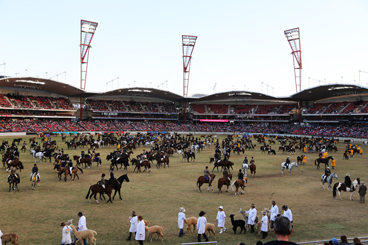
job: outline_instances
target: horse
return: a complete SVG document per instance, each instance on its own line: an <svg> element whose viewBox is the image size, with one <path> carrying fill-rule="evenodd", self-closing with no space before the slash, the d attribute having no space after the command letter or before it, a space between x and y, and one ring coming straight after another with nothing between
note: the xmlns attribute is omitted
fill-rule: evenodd
<svg viewBox="0 0 368 245"><path fill-rule="evenodd" d="M120 189L121 189L121 186L125 179L126 182L130 182L129 178L128 178L127 174L125 174L121 176L117 179L120 184L119 183L119 187L118 185L116 189L114 186L115 191L113 197L113 201L117 192L119 195L120 200L122 200ZM105 198L103 194L102 196L104 199L105 201Z"/></svg>
<svg viewBox="0 0 368 245"><path fill-rule="evenodd" d="M97 184L95 184L90 186L87 194L85 199L89 199L90 204L91 202L91 198L93 195L97 203L99 203L97 199L96 198L97 193L100 193L101 195L105 194L103 192L102 186ZM120 184L117 179L114 179L110 181L106 181L105 188L105 192L109 197L109 201L108 199L107 203L109 202L113 203L111 197L112 189L116 189L119 188ZM91 191L91 195L90 193Z"/></svg>
<svg viewBox="0 0 368 245"><path fill-rule="evenodd" d="M19 145L22 140L22 138L17 138L19 139L13 139L13 143L17 142L18 144Z"/></svg>
<svg viewBox="0 0 368 245"><path fill-rule="evenodd" d="M42 163L42 159L45 159L46 161L46 158L44 154L44 152L37 152L37 154L34 150L30 150L31 154L32 153L35 160L35 163L37 163L37 158L41 159L40 160L40 163Z"/></svg>
<svg viewBox="0 0 368 245"><path fill-rule="evenodd" d="M252 177L255 177L256 171L256 166L253 162L253 164L250 164L249 168L251 172Z"/></svg>
<svg viewBox="0 0 368 245"><path fill-rule="evenodd" d="M191 151L190 152L186 152L185 150L183 157L184 158L185 157L189 163L189 158L191 158L191 161L195 161L196 157L195 159L195 153Z"/></svg>
<svg viewBox="0 0 368 245"><path fill-rule="evenodd" d="M244 177L247 177L247 172L249 168L249 165L245 163L242 164L243 173Z"/></svg>
<svg viewBox="0 0 368 245"><path fill-rule="evenodd" d="M165 156L161 159L163 160L161 160L160 156L156 155L154 158L157 162L156 167L158 168L162 167L161 166L163 162L164 168L167 166L169 167L169 157Z"/></svg>
<svg viewBox="0 0 368 245"><path fill-rule="evenodd" d="M83 162L85 165L85 167L86 169L87 165L89 170L92 165L92 161L91 157L87 156L81 159L79 158L73 160L76 160L77 162L76 166L77 165L81 165Z"/></svg>
<svg viewBox="0 0 368 245"><path fill-rule="evenodd" d="M297 162L293 162L291 163L290 163L288 167L289 171L289 176L291 176L291 171L294 166L298 167L298 163ZM284 161L281 165L281 169L282 173L283 174L285 167L286 169L285 164L285 163Z"/></svg>
<svg viewBox="0 0 368 245"><path fill-rule="evenodd" d="M30 176L31 178L31 180L32 190L36 189L35 188L37 183L38 183L40 188L40 174L38 173L34 173Z"/></svg>
<svg viewBox="0 0 368 245"><path fill-rule="evenodd" d="M147 160L143 160L142 162L138 161L137 160L136 165L133 171L134 173L137 168L137 174L139 170L139 172L141 172L140 168L142 167L146 167L145 168L143 171L144 173L147 169L148 167L148 172L150 172L151 166L150 162Z"/></svg>
<svg viewBox="0 0 368 245"><path fill-rule="evenodd" d="M26 144L25 146L24 144L21 148L22 151L23 149L23 152L26 152L27 148Z"/></svg>
<svg viewBox="0 0 368 245"><path fill-rule="evenodd" d="M352 182L352 188L346 186L345 183L338 182L334 184L333 189L333 198L334 196L337 200L336 193L337 192L338 192L340 199L341 200L342 200L341 195L341 191L350 192L351 192L350 199L351 200L353 200L353 194L357 188L358 183L360 186L360 178L358 178Z"/></svg>
<svg viewBox="0 0 368 245"><path fill-rule="evenodd" d="M238 179L234 181L231 185L231 188L234 192L235 190L235 197L238 193L239 196L241 194L244 194L244 189L246 185L245 184L241 179ZM240 188L238 187L241 187L241 191L240 194L239 193L238 189ZM236 186L236 191L235 189Z"/></svg>
<svg viewBox="0 0 368 245"><path fill-rule="evenodd" d="M328 158L317 158L315 161L315 165L317 165L317 169L321 168L320 167L320 165L319 167L320 163L324 163L325 165L325 170L328 165L329 167L329 161L330 159L333 160L333 157L331 156L326 157ZM317 164L318 162L318 166Z"/></svg>
<svg viewBox="0 0 368 245"><path fill-rule="evenodd" d="M101 158L99 156L95 156L94 158L93 156L93 162L96 162L97 164L97 168L100 164L100 167L102 165Z"/></svg>
<svg viewBox="0 0 368 245"><path fill-rule="evenodd" d="M24 169L22 162L18 160L20 159L16 158L10 162L7 163L7 165L8 165L6 170L7 172L11 170L12 167L15 167L16 169L20 169L20 173L22 169ZM5 165L5 162L4 163Z"/></svg>
<svg viewBox="0 0 368 245"><path fill-rule="evenodd" d="M221 191L222 194L222 190L221 189L224 184L225 186L226 184L227 188L226 192L228 192L229 184L230 186L230 181L224 178L220 178L218 181L218 189L219 189L218 193L219 195ZM232 174L230 174L229 173L228 177L231 181L232 179Z"/></svg>
<svg viewBox="0 0 368 245"><path fill-rule="evenodd" d="M268 154L272 153L270 154L275 155L276 155L276 154L275 150L271 149L268 151Z"/></svg>
<svg viewBox="0 0 368 245"><path fill-rule="evenodd" d="M208 192L210 190L210 186L213 190L212 183L214 180L216 176L215 174L212 174L210 175L212 180L210 184L209 182L209 178L208 180L205 176L202 176L198 177L197 183L198 189L199 187L199 192L201 192L201 189L200 189L203 184L205 183L209 183L209 185L207 189Z"/></svg>
<svg viewBox="0 0 368 245"><path fill-rule="evenodd" d="M332 188L331 183L332 185L332 179L334 178L338 179L338 177L336 173L335 172L331 174L327 177L327 179L326 181L324 173L321 177L321 180L322 184L321 188L324 188L325 190L324 183L328 182L326 183L328 183L328 191L331 186L331 190Z"/></svg>
<svg viewBox="0 0 368 245"><path fill-rule="evenodd" d="M9 187L9 191L10 193L11 189L15 190L18 189L18 185L17 185L19 182L19 178L20 178L18 174L14 174L18 176L19 177L15 177L14 175L9 176L8 179Z"/></svg>
<svg viewBox="0 0 368 245"><path fill-rule="evenodd" d="M220 166L221 168L221 172L223 168L226 167L227 167L230 172L230 168L233 169L233 167L231 167L235 164L233 162L229 161L221 160L223 161L217 162L219 161L215 161L214 166L212 172L213 172L216 167L218 171L219 173L219 171L218 167Z"/></svg>
<svg viewBox="0 0 368 245"><path fill-rule="evenodd" d="M297 156L297 162L298 164L302 164L302 156Z"/></svg>

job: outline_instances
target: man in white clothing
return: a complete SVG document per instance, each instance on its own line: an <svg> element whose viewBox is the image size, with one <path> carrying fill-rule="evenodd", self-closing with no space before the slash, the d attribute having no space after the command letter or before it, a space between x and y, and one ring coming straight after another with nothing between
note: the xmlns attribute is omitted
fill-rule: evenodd
<svg viewBox="0 0 368 245"><path fill-rule="evenodd" d="M75 228L79 231L87 230L86 223L86 217L81 213L83 212L79 212L78 214L79 218L78 226ZM87 245L87 241L88 240L84 239L83 240L84 245ZM72 244L75 244L78 238L76 238Z"/></svg>
<svg viewBox="0 0 368 245"><path fill-rule="evenodd" d="M62 232L62 239L61 244L64 245L70 245L72 241L71 238L70 232L71 230L69 226L65 225L64 221L63 223L62 221L61 226L63 227Z"/></svg>
<svg viewBox="0 0 368 245"><path fill-rule="evenodd" d="M186 218L185 213L185 209L182 207L179 208L180 212L178 214L178 228L180 229L179 236L180 237L182 237L184 233L183 231L184 221Z"/></svg>
<svg viewBox="0 0 368 245"><path fill-rule="evenodd" d="M219 210L216 218L218 221L218 227L220 227L220 232L219 232L220 234L223 233L223 228L225 232L226 230L226 229L224 225L225 225L225 221L226 215L224 211L223 210L223 206L219 206Z"/></svg>
<svg viewBox="0 0 368 245"><path fill-rule="evenodd" d="M278 206L277 206L275 201L272 201L272 205L270 211L270 219L271 223L270 228L273 228L273 225L276 218L279 213L279 209Z"/></svg>
<svg viewBox="0 0 368 245"><path fill-rule="evenodd" d="M204 211L201 211L199 214L200 217L198 218L197 223L197 227L196 227L198 231L198 242L201 242L201 235L203 235L205 239L205 241L208 241L208 239L206 235L205 227L207 223L207 219L204 217L205 213Z"/></svg>
<svg viewBox="0 0 368 245"><path fill-rule="evenodd" d="M251 229L250 233L254 233L254 224L257 214L257 209L256 211L255 206L252 202L250 210L245 212L247 213L245 214L249 214L248 219L248 223L251 227Z"/></svg>
<svg viewBox="0 0 368 245"><path fill-rule="evenodd" d="M261 228L262 234L262 239L265 239L267 237L268 233L268 222L267 211L263 210L262 213L263 215L261 223L262 222Z"/></svg>
<svg viewBox="0 0 368 245"><path fill-rule="evenodd" d="M283 211L284 209L284 214L282 215L286 217L290 220L291 224L293 223L292 213L290 209L289 210L287 205L283 205L282 208ZM291 225L292 226L293 228L293 225Z"/></svg>
<svg viewBox="0 0 368 245"><path fill-rule="evenodd" d="M130 212L132 213L132 217L129 218L130 223L129 236L126 240L128 241L131 240L132 233L136 233L137 231L137 227L138 219L136 215L136 212L134 211Z"/></svg>
<svg viewBox="0 0 368 245"><path fill-rule="evenodd" d="M137 230L136 234L135 239L136 240L138 241L140 245L143 245L143 241L145 240L145 224L142 216L138 216L138 221Z"/></svg>

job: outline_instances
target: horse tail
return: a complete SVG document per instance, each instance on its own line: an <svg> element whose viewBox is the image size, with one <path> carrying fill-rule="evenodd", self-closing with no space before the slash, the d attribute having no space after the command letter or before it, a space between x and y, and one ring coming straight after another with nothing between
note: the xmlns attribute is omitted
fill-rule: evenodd
<svg viewBox="0 0 368 245"><path fill-rule="evenodd" d="M81 172L82 174L83 172L83 170L81 168L77 167Z"/></svg>
<svg viewBox="0 0 368 245"><path fill-rule="evenodd" d="M20 169L24 169L23 165L21 161L19 161L20 167Z"/></svg>
<svg viewBox="0 0 368 245"><path fill-rule="evenodd" d="M317 158L315 161L315 165L317 165Z"/></svg>
<svg viewBox="0 0 368 245"><path fill-rule="evenodd" d="M335 183L333 187L333 197L336 197L336 191L338 183Z"/></svg>
<svg viewBox="0 0 368 245"><path fill-rule="evenodd" d="M235 191L235 187L234 186L236 182L236 179L231 185L232 192L233 191Z"/></svg>
<svg viewBox="0 0 368 245"><path fill-rule="evenodd" d="M91 189L92 186L91 185L85 199L88 199Z"/></svg>
<svg viewBox="0 0 368 245"><path fill-rule="evenodd" d="M200 176L197 181L197 188L199 186L199 182Z"/></svg>
<svg viewBox="0 0 368 245"><path fill-rule="evenodd" d="M220 189L220 182L221 182L219 178L218 183L218 189Z"/></svg>

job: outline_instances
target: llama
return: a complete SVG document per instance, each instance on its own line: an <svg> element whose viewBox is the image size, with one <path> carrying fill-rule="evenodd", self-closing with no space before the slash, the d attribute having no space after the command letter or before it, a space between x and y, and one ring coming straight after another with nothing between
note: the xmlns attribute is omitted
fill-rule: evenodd
<svg viewBox="0 0 368 245"><path fill-rule="evenodd" d="M79 240L81 243L83 239L87 239L88 238L90 240L91 244L96 244L96 238L95 240L94 235L97 235L97 232L92 230L91 230L77 231L74 226L75 225L70 225L71 229L72 228L74 235L78 238L75 244L78 244Z"/></svg>
<svg viewBox="0 0 368 245"><path fill-rule="evenodd" d="M187 230L192 233L194 233L195 229L196 231L197 222L197 218L195 217L190 217L184 220L184 221L187 225ZM191 225L193 225L193 232L191 229Z"/></svg>
<svg viewBox="0 0 368 245"><path fill-rule="evenodd" d="M248 216L245 215L245 211L240 208L239 214L240 213L241 213L243 217L243 219L246 223L247 225L246 225L248 232L250 229L250 225L248 225L248 220ZM256 225L259 221L259 217L257 215L256 218L254 222Z"/></svg>
<svg viewBox="0 0 368 245"><path fill-rule="evenodd" d="M164 229L160 226L156 225L151 227L145 226L146 233L147 231L148 233L149 238L150 236L150 240L152 243L153 234L157 233L157 236L156 241L160 235L162 239L162 242L164 237L164 236L162 232L163 230Z"/></svg>
<svg viewBox="0 0 368 245"><path fill-rule="evenodd" d="M246 224L244 220L234 220L234 214L231 214L230 216L231 222L233 226L234 234L236 234L236 230L238 226L239 227L241 228L240 234L244 229L244 234L246 233L245 224Z"/></svg>
<svg viewBox="0 0 368 245"><path fill-rule="evenodd" d="M208 238L210 237L211 231L214 236L215 238L216 236L215 229L215 225L211 223L207 223L205 226L205 230L206 234L208 231Z"/></svg>
<svg viewBox="0 0 368 245"><path fill-rule="evenodd" d="M18 235L15 233L10 233L8 234L3 234L1 237L1 241L3 245L5 245L9 242L12 242L13 244L14 245L18 245L17 240L18 242Z"/></svg>

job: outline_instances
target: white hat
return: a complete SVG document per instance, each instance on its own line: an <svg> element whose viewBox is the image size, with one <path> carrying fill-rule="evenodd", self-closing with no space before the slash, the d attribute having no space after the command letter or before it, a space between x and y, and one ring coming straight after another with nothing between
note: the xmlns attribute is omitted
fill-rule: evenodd
<svg viewBox="0 0 368 245"><path fill-rule="evenodd" d="M223 206L219 206L218 208L223 210Z"/></svg>
<svg viewBox="0 0 368 245"><path fill-rule="evenodd" d="M350 176L349 172L348 174L347 172L346 176Z"/></svg>
<svg viewBox="0 0 368 245"><path fill-rule="evenodd" d="M331 167L326 167L329 169Z"/></svg>
<svg viewBox="0 0 368 245"><path fill-rule="evenodd" d="M264 210L263 209L262 214L267 214L267 212L268 211Z"/></svg>
<svg viewBox="0 0 368 245"><path fill-rule="evenodd" d="M185 211L184 207L181 207L179 208L181 212L185 212Z"/></svg>

